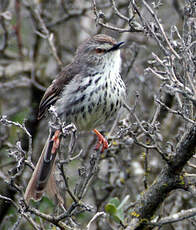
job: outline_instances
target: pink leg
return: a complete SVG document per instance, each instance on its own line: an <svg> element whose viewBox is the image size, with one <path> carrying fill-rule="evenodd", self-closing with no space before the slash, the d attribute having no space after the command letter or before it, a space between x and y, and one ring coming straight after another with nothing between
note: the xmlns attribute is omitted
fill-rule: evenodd
<svg viewBox="0 0 196 230"><path fill-rule="evenodd" d="M56 130L54 136L52 137L53 143L52 152L50 153L54 154L57 150L58 149L60 144L60 141L59 137L61 133L60 130Z"/></svg>
<svg viewBox="0 0 196 230"><path fill-rule="evenodd" d="M108 147L108 142L107 141L103 136L97 129L93 129L93 132L97 135L98 139L98 142L95 148L97 151L99 149L102 144L102 148L101 152L104 152L105 149L108 149L109 145Z"/></svg>

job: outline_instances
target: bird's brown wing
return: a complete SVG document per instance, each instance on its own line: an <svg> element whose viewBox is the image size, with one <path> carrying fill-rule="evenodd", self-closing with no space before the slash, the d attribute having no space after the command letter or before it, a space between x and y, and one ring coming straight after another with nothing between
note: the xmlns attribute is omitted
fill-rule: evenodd
<svg viewBox="0 0 196 230"><path fill-rule="evenodd" d="M71 64L67 66L66 65L65 69L60 72L57 77L47 89L41 101L39 106L38 119L41 119L47 111L52 104L53 106L58 99L63 89L72 79L77 73L77 68L74 68L74 64Z"/></svg>

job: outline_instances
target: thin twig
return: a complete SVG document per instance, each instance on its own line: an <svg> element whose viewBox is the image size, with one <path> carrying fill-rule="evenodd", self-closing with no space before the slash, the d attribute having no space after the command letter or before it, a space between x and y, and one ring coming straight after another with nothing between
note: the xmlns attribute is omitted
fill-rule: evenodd
<svg viewBox="0 0 196 230"><path fill-rule="evenodd" d="M167 37L162 25L161 24L158 19L157 16L149 5L145 0L143 0L143 4L145 5L147 9L155 20L163 36L171 51L178 59L182 59L181 58L173 48L169 41L169 39Z"/></svg>
<svg viewBox="0 0 196 230"><path fill-rule="evenodd" d="M129 22L129 18L125 16L120 13L116 6L115 0L110 0L112 4L112 8L113 8L116 15L120 18L128 22Z"/></svg>
<svg viewBox="0 0 196 230"><path fill-rule="evenodd" d="M104 212L97 212L92 218L87 225L87 230L91 230L90 229L92 222L94 222L97 218L101 216L105 216L107 214Z"/></svg>
<svg viewBox="0 0 196 230"><path fill-rule="evenodd" d="M167 106L162 102L158 99L155 99L155 102L159 103L159 104L169 111L169 112L180 116L185 120L191 123L191 124L195 124L196 122L190 119L186 116L180 111L179 110L177 111L172 109Z"/></svg>
<svg viewBox="0 0 196 230"><path fill-rule="evenodd" d="M18 127L23 130L28 137L28 161L31 161L32 151L33 153L32 146L32 137L31 135L25 126L24 122L23 124L21 124L17 122L11 121L6 119L6 116L2 116L0 119L0 123L1 123L6 126L14 125L14 126Z"/></svg>
<svg viewBox="0 0 196 230"><path fill-rule="evenodd" d="M157 222L156 221L154 222L152 221L146 224L150 225L157 226L162 226L166 224L169 224L181 221L187 219L191 218L195 216L196 216L196 208L192 208L194 209L184 210L181 211L181 212L173 214L170 216L162 218Z"/></svg>

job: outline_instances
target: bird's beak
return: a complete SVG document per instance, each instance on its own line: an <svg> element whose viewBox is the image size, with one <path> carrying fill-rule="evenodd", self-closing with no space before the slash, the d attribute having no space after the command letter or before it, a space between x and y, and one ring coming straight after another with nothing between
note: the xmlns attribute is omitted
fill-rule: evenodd
<svg viewBox="0 0 196 230"><path fill-rule="evenodd" d="M113 47L106 51L108 52L117 50L123 47L121 46L126 42L120 42L114 45L113 46Z"/></svg>

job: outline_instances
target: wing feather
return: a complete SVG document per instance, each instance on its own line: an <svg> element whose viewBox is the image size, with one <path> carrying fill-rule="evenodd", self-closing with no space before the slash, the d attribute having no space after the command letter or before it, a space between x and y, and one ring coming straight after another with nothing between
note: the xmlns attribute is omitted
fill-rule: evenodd
<svg viewBox="0 0 196 230"><path fill-rule="evenodd" d="M78 72L79 70L75 64L76 63L71 63L71 64L65 67L57 76L57 77L47 89L41 101L39 106L38 119L41 119L45 114L51 105L54 105L59 98L61 93L62 93L63 89L73 78Z"/></svg>

